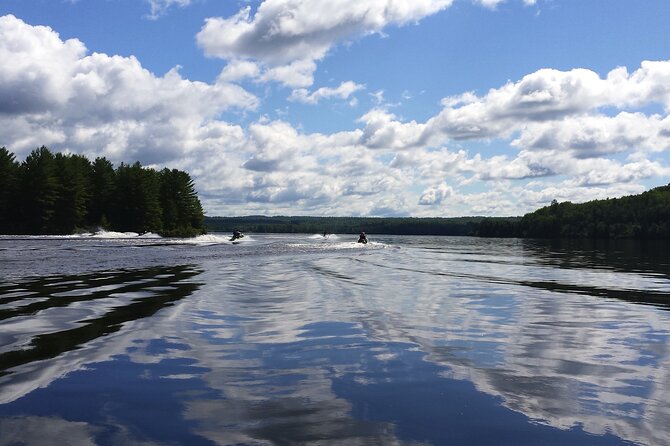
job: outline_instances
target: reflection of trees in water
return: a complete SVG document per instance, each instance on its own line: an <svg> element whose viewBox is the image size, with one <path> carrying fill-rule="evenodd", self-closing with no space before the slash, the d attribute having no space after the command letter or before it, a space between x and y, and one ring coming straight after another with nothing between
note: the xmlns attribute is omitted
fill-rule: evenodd
<svg viewBox="0 0 670 446"><path fill-rule="evenodd" d="M549 240L537 239L521 239L524 253L538 263L565 268L582 269L586 268L605 269L621 272L640 272L663 275L666 280L670 275L670 258L667 253L670 248L670 241L664 240L589 240L553 239Z"/></svg>
<svg viewBox="0 0 670 446"><path fill-rule="evenodd" d="M0 374L8 373L12 368L35 361L45 360L79 348L88 342L120 330L125 323L148 317L165 307L189 295L201 285L189 280L201 272L190 266L173 266L72 276L47 277L21 283L1 286L0 296L0 320L3 324L2 344L6 346L0 351ZM33 333L27 333L26 327L32 324L38 329ZM13 333L12 326L17 326Z"/></svg>

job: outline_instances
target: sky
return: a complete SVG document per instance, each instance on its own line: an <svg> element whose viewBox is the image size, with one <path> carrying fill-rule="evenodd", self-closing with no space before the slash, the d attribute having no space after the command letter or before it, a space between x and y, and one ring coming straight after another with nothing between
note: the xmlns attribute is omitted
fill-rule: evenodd
<svg viewBox="0 0 670 446"><path fill-rule="evenodd" d="M116 164L139 162L148 167L185 169L192 176L207 216L276 215L414 217L517 216L549 204L552 200L578 202L636 194L670 182L670 0L0 0L0 143L22 160L42 144L54 151L105 157Z"/></svg>

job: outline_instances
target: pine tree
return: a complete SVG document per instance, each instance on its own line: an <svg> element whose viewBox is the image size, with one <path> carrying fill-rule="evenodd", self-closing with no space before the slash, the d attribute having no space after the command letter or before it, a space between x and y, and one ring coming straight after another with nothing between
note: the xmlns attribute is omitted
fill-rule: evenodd
<svg viewBox="0 0 670 446"><path fill-rule="evenodd" d="M194 184L188 173L174 169L170 170L166 168L160 172L160 190L161 206L163 210L163 234L168 235L182 236L199 234L203 232L203 213L201 205L196 193Z"/></svg>
<svg viewBox="0 0 670 446"><path fill-rule="evenodd" d="M58 180L56 173L54 156L46 147L42 147L32 151L20 166L21 186L20 200L23 204L20 216L22 224L21 232L32 234L49 233L51 220L55 212L55 208L58 197Z"/></svg>
<svg viewBox="0 0 670 446"><path fill-rule="evenodd" d="M85 226L89 203L91 196L91 185L90 181L92 168L88 159L80 155L65 155L60 153L55 155L56 175L58 182L58 191L55 212L49 225L54 233L68 234Z"/></svg>
<svg viewBox="0 0 670 446"><path fill-rule="evenodd" d="M89 225L110 229L110 224L109 219L113 213L114 198L116 193L116 173L112 163L104 157L97 157L92 165L91 176L91 199L89 207L87 221Z"/></svg>
<svg viewBox="0 0 670 446"><path fill-rule="evenodd" d="M0 233L13 233L17 231L18 215L18 204L17 195L19 188L19 164L15 160L15 155L7 150L4 146L0 150Z"/></svg>
<svg viewBox="0 0 670 446"><path fill-rule="evenodd" d="M155 170L142 168L141 163L137 162L132 165L122 164L116 169L117 185L114 217L112 221L112 227L117 230L124 231L151 232L160 232L162 228L162 212L159 199L160 189L159 176Z"/></svg>

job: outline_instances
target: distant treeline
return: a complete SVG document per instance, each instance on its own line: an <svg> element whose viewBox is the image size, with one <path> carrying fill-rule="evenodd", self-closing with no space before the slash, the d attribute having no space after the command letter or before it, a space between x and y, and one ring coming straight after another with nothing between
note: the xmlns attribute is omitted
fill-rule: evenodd
<svg viewBox="0 0 670 446"><path fill-rule="evenodd" d="M204 232L202 207L189 174L175 169L156 170L142 167L140 163L122 164L115 168L106 158L97 158L92 162L82 155L55 153L44 147L32 151L22 163L17 162L13 153L2 147L0 151L0 234L69 234L79 231L101 228L117 231L153 232L168 236L193 236Z"/></svg>
<svg viewBox="0 0 670 446"><path fill-rule="evenodd" d="M612 199L590 201L582 204L560 203L554 200L550 205L520 217L405 218L325 217L276 216L216 217L205 218L205 226L210 231L229 232L235 229L250 232L317 233L356 233L363 231L374 234L470 236L493 237L572 238L611 239L619 238L642 239L670 239L670 185L656 188L638 195Z"/></svg>
<svg viewBox="0 0 670 446"><path fill-rule="evenodd" d="M246 216L244 217L205 217L205 226L209 231L220 232L228 232L238 229L245 232L268 233L327 233L354 234L363 231L376 234L418 235L451 235L458 236L477 235L477 229L483 217L437 218L378 218L356 217L328 217L280 216L269 217L263 216Z"/></svg>

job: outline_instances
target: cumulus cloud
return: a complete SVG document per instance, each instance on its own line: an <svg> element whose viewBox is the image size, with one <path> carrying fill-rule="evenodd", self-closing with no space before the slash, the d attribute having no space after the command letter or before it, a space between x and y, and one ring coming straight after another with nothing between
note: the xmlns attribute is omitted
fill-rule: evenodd
<svg viewBox="0 0 670 446"><path fill-rule="evenodd" d="M336 86L309 90L319 51L306 58L271 58L258 53L235 53L214 83L195 82L184 78L177 67L160 76L150 72L136 58L92 53L77 39L64 40L49 27L31 26L11 15L0 18L0 130L0 144L15 152L19 159L40 145L95 156L105 155L114 162L133 161L185 169L193 175L209 215L271 214L372 215L516 215L549 203L552 199L578 201L639 192L654 178L666 178L670 174L664 158L670 147L670 61L643 62L635 71L619 67L602 76L590 70L540 70L483 93L467 92L443 99L440 112L425 121L406 120L383 107L383 91L375 93L381 103L363 114L350 130L329 134L307 133L288 121L262 119L245 126L222 121L222 112L255 110L259 99L231 81L273 79L295 87L291 99L312 105L328 99L350 100L365 87L350 81ZM306 26L335 28L323 50L350 36L380 31L386 25L407 23L398 17L423 17L437 2L394 3L389 11L372 16L381 18L378 23L351 12L352 31L343 32L345 19L322 14L320 26L310 15L291 25L277 22L278 51L290 54L289 28L296 32L296 43L309 41ZM253 49L260 29L271 32L268 16L279 20L280 13L262 7L306 14L302 1L264 2L254 16L249 12L243 20L251 30L246 38ZM487 156L467 150L469 140L506 149Z"/></svg>
<svg viewBox="0 0 670 446"><path fill-rule="evenodd" d="M424 123L403 122L382 109L373 110L360 119L366 124L363 143L373 147L392 147L396 149L419 147L437 147L449 141L485 140L514 138L514 144L523 147L545 148L551 144L580 152L581 157L627 150L631 148L653 150L663 150L667 147L668 117L645 115L639 112L624 111L613 117L603 112L604 108L633 109L658 104L670 111L670 61L646 61L632 74L624 68L613 69L604 79L591 70L577 69L566 71L543 69L527 75L517 82L510 82L499 88L490 89L483 97L470 92L442 100L443 109ZM605 143L608 135L611 140L608 150ZM578 128L582 136L575 134Z"/></svg>
<svg viewBox="0 0 670 446"><path fill-rule="evenodd" d="M41 112L55 106L65 104L72 92L72 74L71 67L79 61L86 53L84 45L76 39L71 39L64 42L50 28L43 26L30 27L12 15L0 17L0 58L3 62L0 68L0 113L22 113Z"/></svg>
<svg viewBox="0 0 670 446"><path fill-rule="evenodd" d="M362 2L355 0L324 0L319 2L319 7L315 8L312 2L305 0L265 0L252 15L251 6L246 6L233 16L208 18L197 36L197 42L208 56L232 60L241 59L257 61L267 68L268 72L262 79L282 82L293 87L307 87L311 85L317 61L321 60L336 43L379 32L389 25L403 25L415 22L450 6L454 0L375 0ZM297 74L301 80L292 82L289 74Z"/></svg>
<svg viewBox="0 0 670 446"><path fill-rule="evenodd" d="M313 75L316 68L316 62L308 59L296 60L288 64L268 68L257 77L258 80L263 82L276 81L293 88L309 87L314 83Z"/></svg>
<svg viewBox="0 0 670 446"><path fill-rule="evenodd" d="M670 116L662 117L658 115L647 116L641 113L621 112L615 116L591 115L570 117L554 122L533 123L527 126L519 137L511 142L515 146L530 149L571 151L578 158L587 158L629 151L661 152L670 149L670 135L667 131L670 127Z"/></svg>
<svg viewBox="0 0 670 446"><path fill-rule="evenodd" d="M373 149L385 149L402 150L416 146L425 127L425 125L417 123L414 121L403 123L398 121L395 115L382 108L375 108L364 115L358 121L365 124L365 126L359 142L366 147Z"/></svg>
<svg viewBox="0 0 670 446"><path fill-rule="evenodd" d="M127 160L128 155L150 154L156 160L168 160L198 145L191 137L200 126L231 108L254 109L258 102L256 97L238 86L221 81L213 84L189 81L181 76L177 66L163 76L157 76L145 69L136 58L95 53L88 55L84 44L74 38L63 42L57 33L48 27L32 26L13 16L0 17L0 57L4 62L0 68L0 120L3 128L1 137L12 142L12 149L20 153L42 144L62 144L75 151L90 150L91 143L104 148L103 153L115 160Z"/></svg>
<svg viewBox="0 0 670 446"><path fill-rule="evenodd" d="M422 194L419 200L419 205L430 205L441 204L446 198L450 197L453 193L453 189L449 185L442 183L440 185L426 189Z"/></svg>
<svg viewBox="0 0 670 446"><path fill-rule="evenodd" d="M351 81L347 81L341 83L338 87L334 88L326 87L322 87L310 93L307 89L300 89L294 90L289 98L292 101L308 104L318 104L322 99L339 98L345 100L349 98L353 94L358 91L363 89L365 86Z"/></svg>
<svg viewBox="0 0 670 446"><path fill-rule="evenodd" d="M218 78L221 81L226 81L233 82L242 80L248 78L256 78L260 73L260 69L257 63L244 60L231 60L223 69Z"/></svg>

